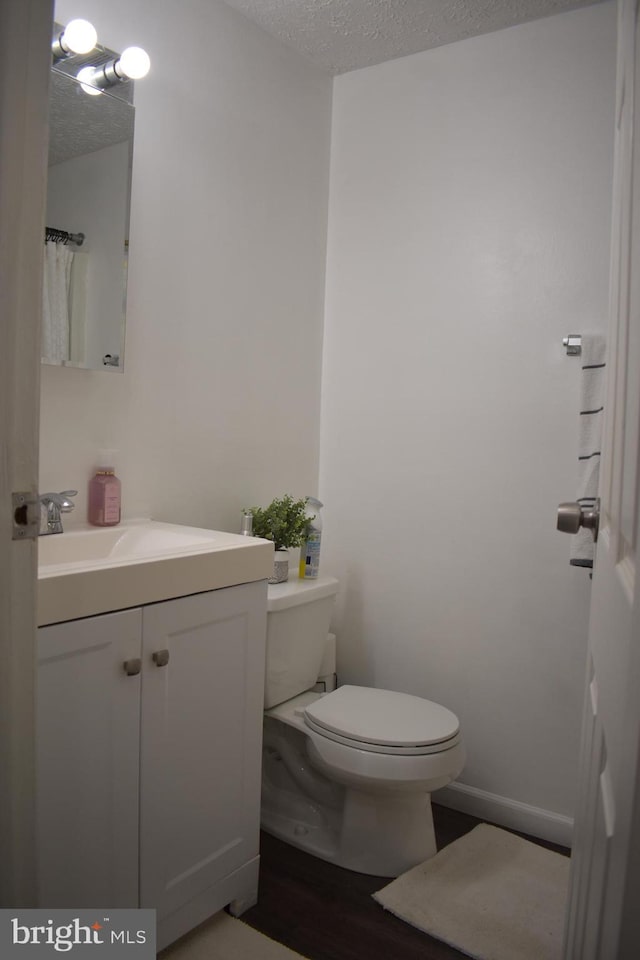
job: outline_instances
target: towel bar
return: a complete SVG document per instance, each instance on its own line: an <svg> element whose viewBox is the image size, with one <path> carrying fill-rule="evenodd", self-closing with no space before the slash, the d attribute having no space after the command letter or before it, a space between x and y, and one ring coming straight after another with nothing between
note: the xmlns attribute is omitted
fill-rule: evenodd
<svg viewBox="0 0 640 960"><path fill-rule="evenodd" d="M577 335L573 334L563 338L563 344L566 348L567 356L580 356L582 351L581 344L581 335Z"/></svg>

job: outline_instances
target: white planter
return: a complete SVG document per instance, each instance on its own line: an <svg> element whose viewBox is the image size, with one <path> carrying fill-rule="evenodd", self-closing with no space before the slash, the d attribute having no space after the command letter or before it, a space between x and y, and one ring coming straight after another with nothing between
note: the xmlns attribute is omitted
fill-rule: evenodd
<svg viewBox="0 0 640 960"><path fill-rule="evenodd" d="M289 568L289 555L287 550L277 550L274 554L274 558L273 575L268 579L268 583L272 584L285 582L288 580Z"/></svg>

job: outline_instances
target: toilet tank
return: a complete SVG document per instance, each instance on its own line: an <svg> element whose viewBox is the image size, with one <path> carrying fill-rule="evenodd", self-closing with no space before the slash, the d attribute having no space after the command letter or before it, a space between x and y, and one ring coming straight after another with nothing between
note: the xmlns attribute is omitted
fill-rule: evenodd
<svg viewBox="0 0 640 960"><path fill-rule="evenodd" d="M310 580L292 579L284 583L268 585L265 693L265 709L281 703L309 689L315 685L323 658L331 617L339 582L333 577L319 577Z"/></svg>

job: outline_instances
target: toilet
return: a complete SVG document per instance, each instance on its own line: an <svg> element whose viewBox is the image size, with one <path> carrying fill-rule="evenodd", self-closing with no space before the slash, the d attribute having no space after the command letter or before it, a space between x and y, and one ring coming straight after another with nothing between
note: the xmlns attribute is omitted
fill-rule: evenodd
<svg viewBox="0 0 640 960"><path fill-rule="evenodd" d="M393 691L346 685L325 694L317 685L338 585L336 578L320 577L314 580L295 580L268 586L261 826L267 832L325 860L354 871L392 878L436 854L430 794L455 779L463 768L465 756L458 719L451 711L426 699Z"/></svg>

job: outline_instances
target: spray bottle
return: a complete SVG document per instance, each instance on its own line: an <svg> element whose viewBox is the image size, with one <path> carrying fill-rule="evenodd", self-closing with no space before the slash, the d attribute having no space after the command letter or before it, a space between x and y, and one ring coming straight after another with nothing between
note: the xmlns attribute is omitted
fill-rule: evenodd
<svg viewBox="0 0 640 960"><path fill-rule="evenodd" d="M299 579L305 579L317 578L319 573L320 552L322 528L321 509L324 505L317 499L309 496L306 501L306 509L309 520L307 539L302 543L300 551Z"/></svg>

